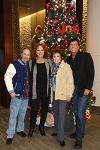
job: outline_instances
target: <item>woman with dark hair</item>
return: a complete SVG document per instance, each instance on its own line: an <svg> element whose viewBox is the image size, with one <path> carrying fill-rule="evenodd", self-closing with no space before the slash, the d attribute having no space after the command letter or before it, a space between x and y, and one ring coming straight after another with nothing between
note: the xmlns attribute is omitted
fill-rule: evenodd
<svg viewBox="0 0 100 150"><path fill-rule="evenodd" d="M64 137L64 126L66 110L66 106L68 101L70 101L74 90L74 85L73 80L72 71L69 65L62 60L61 49L59 52L59 49L55 49L53 52L52 56L53 62L52 70L51 75L51 81L50 79L51 87L51 96L53 100L53 104L54 118L54 133L52 133L52 136L57 136L58 141L59 141L61 146L65 146Z"/></svg>
<svg viewBox="0 0 100 150"><path fill-rule="evenodd" d="M49 60L47 59L48 53L47 54L47 49L44 43L38 43L35 47L33 55L33 59L30 64L31 70L31 87L30 92L31 90L30 99L30 104L31 108L30 113L30 127L28 135L28 137L32 137L35 128L36 122L36 120L39 108L41 105L41 112L39 128L40 133L42 136L46 136L45 135L44 125L46 120L48 110L49 98L48 99L49 93L49 83L50 69Z"/></svg>

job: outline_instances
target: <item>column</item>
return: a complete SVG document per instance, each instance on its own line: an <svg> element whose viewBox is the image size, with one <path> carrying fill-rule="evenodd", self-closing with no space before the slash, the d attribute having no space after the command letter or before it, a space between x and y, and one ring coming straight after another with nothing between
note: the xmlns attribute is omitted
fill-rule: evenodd
<svg viewBox="0 0 100 150"><path fill-rule="evenodd" d="M4 80L4 74L9 63L11 63L13 59L16 59L19 54L20 49L19 34L19 25L18 8L18 0L0 0L0 11L2 15L0 17L0 98L1 96L0 102L4 107L8 107L10 102L10 97L6 89L5 84L3 78Z"/></svg>
<svg viewBox="0 0 100 150"><path fill-rule="evenodd" d="M93 88L95 96L96 96L96 102L95 106L100 106L100 12L99 14L100 8L100 0L88 0L88 16L87 21L88 19L87 24L87 51L91 53L94 61L95 71L95 76Z"/></svg>

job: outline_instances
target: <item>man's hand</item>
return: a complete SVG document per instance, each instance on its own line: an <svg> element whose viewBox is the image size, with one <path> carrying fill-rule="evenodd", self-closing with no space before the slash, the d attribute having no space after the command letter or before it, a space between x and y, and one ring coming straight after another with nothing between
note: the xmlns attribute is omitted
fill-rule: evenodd
<svg viewBox="0 0 100 150"><path fill-rule="evenodd" d="M10 93L11 98L14 98L16 96L15 92L11 92L13 93Z"/></svg>
<svg viewBox="0 0 100 150"><path fill-rule="evenodd" d="M87 96L88 96L88 95L90 91L89 89L85 89L84 91L84 95Z"/></svg>

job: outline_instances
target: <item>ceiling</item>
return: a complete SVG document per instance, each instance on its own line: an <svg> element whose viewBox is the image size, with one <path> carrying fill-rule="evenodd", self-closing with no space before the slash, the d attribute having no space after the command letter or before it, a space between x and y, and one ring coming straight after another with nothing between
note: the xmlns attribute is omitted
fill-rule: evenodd
<svg viewBox="0 0 100 150"><path fill-rule="evenodd" d="M45 7L45 3L47 3L51 1L49 0L19 0L19 18L21 18L34 13L44 9ZM72 0L74 1L76 1L76 0ZM69 0L71 1L73 1L71 0Z"/></svg>
<svg viewBox="0 0 100 150"><path fill-rule="evenodd" d="M47 0L19 0L19 17L21 18L34 13L43 9L44 9L45 5L45 1Z"/></svg>

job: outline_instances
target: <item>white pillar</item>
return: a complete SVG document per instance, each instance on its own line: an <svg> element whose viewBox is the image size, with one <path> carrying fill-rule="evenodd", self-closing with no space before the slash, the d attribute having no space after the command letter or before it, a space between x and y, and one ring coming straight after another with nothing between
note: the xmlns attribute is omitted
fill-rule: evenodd
<svg viewBox="0 0 100 150"><path fill-rule="evenodd" d="M88 19L87 24L87 51L90 52L92 56L94 61L95 71L95 76L93 88L95 96L96 96L96 102L95 106L100 106L100 0L88 0L88 16L87 21Z"/></svg>

